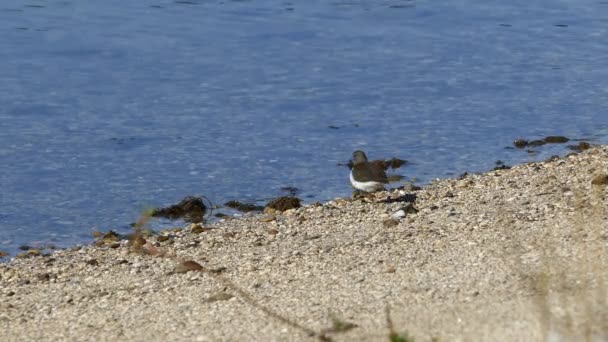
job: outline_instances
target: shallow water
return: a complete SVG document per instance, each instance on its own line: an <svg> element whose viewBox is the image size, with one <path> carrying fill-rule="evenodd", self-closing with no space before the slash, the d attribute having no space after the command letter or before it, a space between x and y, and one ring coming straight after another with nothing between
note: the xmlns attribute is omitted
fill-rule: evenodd
<svg viewBox="0 0 608 342"><path fill-rule="evenodd" d="M508 3L466 0L439 3L427 1L186 1L118 1L86 2L50 0L0 3L0 104L0 161L1 165L0 250L14 251L16 246L52 243L62 246L89 241L92 230L127 230L143 208L171 205L187 195L204 195L217 204L233 199L263 203L265 199L281 194L281 187L294 186L306 202L349 196L348 169L336 165L347 161L354 149L364 149L372 159L398 157L411 161L398 172L423 183L433 178L492 168L496 158L510 164L568 153L563 145L545 146L535 155L507 148L515 137L536 138L554 134L608 143L608 1L512 1ZM168 222L155 222L154 227L166 226Z"/></svg>

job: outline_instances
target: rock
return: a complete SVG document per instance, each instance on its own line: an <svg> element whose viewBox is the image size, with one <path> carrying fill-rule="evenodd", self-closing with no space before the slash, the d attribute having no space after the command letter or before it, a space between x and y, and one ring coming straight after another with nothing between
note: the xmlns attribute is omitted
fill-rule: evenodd
<svg viewBox="0 0 608 342"><path fill-rule="evenodd" d="M528 146L528 141L523 139L517 139L513 141L513 145L517 148L521 148L520 149L527 147L525 146Z"/></svg>
<svg viewBox="0 0 608 342"><path fill-rule="evenodd" d="M101 237L95 240L94 245L99 246L104 246L112 244L120 241L121 240L121 236L115 232L111 230L102 235Z"/></svg>
<svg viewBox="0 0 608 342"><path fill-rule="evenodd" d="M418 213L419 210L416 208L415 207L413 203L407 203L403 208L402 206L402 210L404 210L406 214L414 214Z"/></svg>
<svg viewBox="0 0 608 342"><path fill-rule="evenodd" d="M466 179L467 176L469 175L468 172L465 172L456 177L457 180L461 180Z"/></svg>
<svg viewBox="0 0 608 342"><path fill-rule="evenodd" d="M177 204L165 208L155 209L152 211L151 216L156 217L162 217L170 219L177 219L182 218L189 222L202 222L206 209L206 207L201 197L187 196Z"/></svg>
<svg viewBox="0 0 608 342"><path fill-rule="evenodd" d="M51 279L51 275L48 273L42 273L37 275L37 279L42 282L47 282Z"/></svg>
<svg viewBox="0 0 608 342"><path fill-rule="evenodd" d="M274 199L269 202L266 206L267 208L271 208L281 212L285 211L289 209L297 208L301 207L300 199L296 197L288 196L283 196Z"/></svg>
<svg viewBox="0 0 608 342"><path fill-rule="evenodd" d="M404 210L402 209L400 209L398 210L392 214L391 215L390 217L396 220L400 220L402 218L406 216L406 214Z"/></svg>
<svg viewBox="0 0 608 342"><path fill-rule="evenodd" d="M321 235L317 234L313 235L307 235L309 234L305 235L304 240L313 240L321 238Z"/></svg>
<svg viewBox="0 0 608 342"><path fill-rule="evenodd" d="M384 227L392 227L398 225L399 221L398 220L393 218L390 218L384 221L383 222Z"/></svg>
<svg viewBox="0 0 608 342"><path fill-rule="evenodd" d="M594 185L607 185L608 183L608 175L606 174L599 174L592 179L591 183Z"/></svg>
<svg viewBox="0 0 608 342"><path fill-rule="evenodd" d="M39 256L41 255L41 251L38 249L29 249L27 252L28 256Z"/></svg>
<svg viewBox="0 0 608 342"><path fill-rule="evenodd" d="M579 152L587 150L591 148L593 146L587 142L582 141L575 145L568 145L567 147L572 150L575 151Z"/></svg>
<svg viewBox="0 0 608 342"><path fill-rule="evenodd" d="M359 200L363 202L369 202L373 201L370 199L375 198L373 193L369 192L366 192L356 189L352 191L352 198L356 200Z"/></svg>
<svg viewBox="0 0 608 342"><path fill-rule="evenodd" d="M546 143L565 143L569 141L570 139L566 137L562 136L548 136L543 139L543 141Z"/></svg>
<svg viewBox="0 0 608 342"><path fill-rule="evenodd" d="M288 217L292 217L296 216L297 212L297 209L290 209L284 212L283 213L284 216Z"/></svg>
<svg viewBox="0 0 608 342"><path fill-rule="evenodd" d="M219 292L209 297L206 301L209 302L221 301L228 300L234 297L235 296L231 294L226 292Z"/></svg>
<svg viewBox="0 0 608 342"><path fill-rule="evenodd" d="M270 207L265 207L263 211L265 213L263 214L273 215L279 212L275 209Z"/></svg>
<svg viewBox="0 0 608 342"><path fill-rule="evenodd" d="M299 191L299 189L295 187L287 186L285 187L281 187L280 190L285 192L289 195L287 196L296 196L296 195Z"/></svg>
<svg viewBox="0 0 608 342"><path fill-rule="evenodd" d="M528 146L532 147L536 147L541 146L546 144L547 143L543 140L533 140L528 142Z"/></svg>
<svg viewBox="0 0 608 342"><path fill-rule="evenodd" d="M222 234L222 237L225 239L229 239L234 238L237 234L237 233L233 231L228 231L230 232L226 232Z"/></svg>
<svg viewBox="0 0 608 342"><path fill-rule="evenodd" d="M344 207L348 202L346 199L338 198L334 200L328 203L328 204L332 205L336 207ZM285 214L286 214L290 211L289 210L284 213ZM293 210L292 208L291 210Z"/></svg>
<svg viewBox="0 0 608 342"><path fill-rule="evenodd" d="M324 245L321 249L322 252L324 253L328 253L333 249L336 247L333 245Z"/></svg>
<svg viewBox="0 0 608 342"><path fill-rule="evenodd" d="M210 273L218 274L223 273L227 270L227 268L223 266L219 266L221 267L218 267L210 269L209 270Z"/></svg>
<svg viewBox="0 0 608 342"><path fill-rule="evenodd" d="M191 271L201 271L205 269L202 266L196 262L191 260L190 260L180 262L176 265L175 272L178 273L185 273Z"/></svg>
<svg viewBox="0 0 608 342"><path fill-rule="evenodd" d="M412 183L409 182L395 189L401 190L408 191L418 191L422 189L420 186L415 185Z"/></svg>
<svg viewBox="0 0 608 342"><path fill-rule="evenodd" d="M210 228L202 226L204 225L198 224L194 224L189 227L191 232L191 233L198 234L209 231L212 229Z"/></svg>
<svg viewBox="0 0 608 342"><path fill-rule="evenodd" d="M17 254L16 257L17 258L22 259L27 258L30 256L25 252L21 252Z"/></svg>
<svg viewBox="0 0 608 342"><path fill-rule="evenodd" d="M464 180L459 181L456 186L457 188L462 189L468 188L470 186L474 184L475 183L471 180L467 179L462 179Z"/></svg>
<svg viewBox="0 0 608 342"><path fill-rule="evenodd" d="M401 196L393 198L394 197L390 196L380 202L384 203L390 203L403 202L407 202L412 203L416 201L417 197L415 194L406 194Z"/></svg>
<svg viewBox="0 0 608 342"><path fill-rule="evenodd" d="M136 230L133 234L129 235L128 241L128 245L133 252L139 253L143 252L143 247L147 242L139 230Z"/></svg>
<svg viewBox="0 0 608 342"><path fill-rule="evenodd" d="M512 167L507 165L502 164L497 166L496 166L492 169L493 171L502 170L510 169Z"/></svg>
<svg viewBox="0 0 608 342"><path fill-rule="evenodd" d="M265 216L259 219L260 222L270 222L275 220L277 218L273 215L269 215Z"/></svg>
<svg viewBox="0 0 608 342"><path fill-rule="evenodd" d="M579 148L579 150L584 151L589 149L593 146L592 145L586 142L582 142L578 144Z"/></svg>
<svg viewBox="0 0 608 342"><path fill-rule="evenodd" d="M86 261L86 264L92 266L98 266L99 264L99 262L95 259L91 259Z"/></svg>
<svg viewBox="0 0 608 342"><path fill-rule="evenodd" d="M261 211L265 208L264 207L238 201L234 200L225 203L223 204L227 207L235 209L242 212Z"/></svg>
<svg viewBox="0 0 608 342"><path fill-rule="evenodd" d="M160 235L155 239L159 242L163 242L166 241L170 239L170 236L166 235Z"/></svg>

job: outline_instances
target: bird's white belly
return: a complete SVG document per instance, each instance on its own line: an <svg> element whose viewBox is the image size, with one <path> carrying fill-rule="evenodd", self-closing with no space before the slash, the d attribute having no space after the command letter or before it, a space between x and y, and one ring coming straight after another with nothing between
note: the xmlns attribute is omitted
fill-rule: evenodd
<svg viewBox="0 0 608 342"><path fill-rule="evenodd" d="M359 182L355 180L353 176L351 170L350 177L350 181L353 187L360 190L367 192L372 192L384 189L384 184L380 182L371 181L365 182Z"/></svg>

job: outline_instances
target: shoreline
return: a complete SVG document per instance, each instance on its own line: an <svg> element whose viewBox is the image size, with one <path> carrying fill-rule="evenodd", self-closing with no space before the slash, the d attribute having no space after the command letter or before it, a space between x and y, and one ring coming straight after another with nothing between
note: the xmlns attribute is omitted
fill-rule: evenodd
<svg viewBox="0 0 608 342"><path fill-rule="evenodd" d="M0 263L32 250L31 254L37 256L60 249L68 249L75 246L85 246L95 241L91 236L111 229L122 235L129 235L133 219L148 209L162 209L171 207L181 201L176 192L170 198L159 201L138 202L134 205L139 208L120 206L121 212L125 213L126 217L116 218L109 224L106 215L102 213L95 222L87 220L71 227L47 226L44 222L30 223L30 227L37 227L38 233L28 230L23 221L14 227L6 227L6 229L14 228L25 232L14 236L7 234L4 245L0 246ZM546 161L551 158L562 158L585 150L597 145L598 137L578 138L570 138L563 136L546 136L535 139L518 138L504 146L505 154L496 154L481 163L476 163L475 166L444 169L440 167L434 177L427 173L420 179L414 175L412 179L418 186L426 186L435 178L446 179L455 177L462 173L480 174L525 163ZM260 194L253 197L245 196L246 199L231 196L227 197L220 195L217 204L211 212L227 215L206 218L210 225L225 217L233 218L248 214L250 210L256 210L274 198L286 196L297 196L303 203L310 204L316 202L325 203L341 196L349 196L348 192L334 190L324 196L317 192L307 192L300 197L298 188L288 186L278 188L275 192ZM395 157L380 159L389 168L393 170L391 182L398 182L402 176L398 175L401 166L409 164L411 162ZM173 227L184 226L183 220L175 221L172 217L163 222L159 221L149 225L157 232L168 226ZM208 200L205 193L199 194L186 192L184 199L190 196L205 198L205 205ZM342 174L341 189L349 188L348 181ZM230 202L249 208L242 210L228 206ZM338 167L350 167L350 162L337 162ZM406 174L417 171L405 169ZM519 156L511 155L516 150ZM46 227L51 234L44 233Z"/></svg>
<svg viewBox="0 0 608 342"><path fill-rule="evenodd" d="M421 340L538 340L553 336L575 338L590 332L593 337L608 338L608 277L606 242L608 236L606 186L608 170L608 146L598 146L581 153L546 162L535 162L457 179L439 179L417 191L389 190L364 199L336 199L321 205L308 205L271 216L260 214L214 223L212 229L193 229L151 237L138 249L122 240L117 246L88 246L55 251L50 256L10 260L0 265L0 294L4 296L0 318L0 339L4 341L31 340L82 340L89 336L94 340L153 341L283 340L296 341L318 340L321 335L336 341L365 341L388 340L387 306L394 330ZM391 215L410 204L408 195L415 195L414 211L405 210L405 217L391 219Z"/></svg>

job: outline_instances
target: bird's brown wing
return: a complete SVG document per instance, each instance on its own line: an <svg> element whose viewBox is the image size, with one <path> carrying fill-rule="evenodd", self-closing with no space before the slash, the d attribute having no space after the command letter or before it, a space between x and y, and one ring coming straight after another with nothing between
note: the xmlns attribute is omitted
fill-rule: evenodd
<svg viewBox="0 0 608 342"><path fill-rule="evenodd" d="M354 175L357 180L363 182L373 181L378 182L385 183L385 184L389 182L383 167L383 164L378 164L378 162L383 163L382 161L374 161L369 163L361 164L354 165L353 170Z"/></svg>

